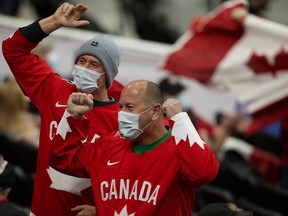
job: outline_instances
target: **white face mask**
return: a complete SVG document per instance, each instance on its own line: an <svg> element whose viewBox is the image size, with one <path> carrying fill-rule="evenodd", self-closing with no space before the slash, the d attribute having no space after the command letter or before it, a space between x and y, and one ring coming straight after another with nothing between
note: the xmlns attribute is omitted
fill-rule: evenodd
<svg viewBox="0 0 288 216"><path fill-rule="evenodd" d="M76 85L77 89L88 94L99 88L100 86L97 85L97 82L101 75L105 74L103 73L101 74L95 71L87 69L87 68L76 65L75 65L74 69L72 73L72 74L74 78L74 82Z"/></svg>
<svg viewBox="0 0 288 216"><path fill-rule="evenodd" d="M152 106L139 114L131 113L123 111L119 111L118 113L118 117L119 129L121 133L122 136L129 140L132 140L136 138L145 131L143 130L148 127L151 123L151 122L147 124L144 128L140 129L139 128L139 119L140 115L144 113L149 110Z"/></svg>

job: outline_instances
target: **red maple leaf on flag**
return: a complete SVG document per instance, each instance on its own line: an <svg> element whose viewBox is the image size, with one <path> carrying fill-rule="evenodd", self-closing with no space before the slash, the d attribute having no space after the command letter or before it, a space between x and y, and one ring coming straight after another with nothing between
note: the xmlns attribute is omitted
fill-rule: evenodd
<svg viewBox="0 0 288 216"><path fill-rule="evenodd" d="M246 64L246 65L250 67L257 76L257 74L270 73L274 75L280 70L288 70L288 60L287 62L288 56L288 52L287 52L283 49L281 49L275 56L273 60L274 63L270 63L268 60L268 57L265 55L257 55L254 51Z"/></svg>

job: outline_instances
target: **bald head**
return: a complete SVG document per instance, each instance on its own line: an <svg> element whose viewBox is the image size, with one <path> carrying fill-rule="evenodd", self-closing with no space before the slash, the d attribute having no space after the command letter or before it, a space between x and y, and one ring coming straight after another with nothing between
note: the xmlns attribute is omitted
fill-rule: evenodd
<svg viewBox="0 0 288 216"><path fill-rule="evenodd" d="M158 85L153 82L146 80L136 80L127 84L122 91L123 95L123 96L127 97L127 95L128 95L135 98L135 99L142 100L145 104L149 105L157 103L163 104L163 99ZM122 98L122 93L121 96Z"/></svg>

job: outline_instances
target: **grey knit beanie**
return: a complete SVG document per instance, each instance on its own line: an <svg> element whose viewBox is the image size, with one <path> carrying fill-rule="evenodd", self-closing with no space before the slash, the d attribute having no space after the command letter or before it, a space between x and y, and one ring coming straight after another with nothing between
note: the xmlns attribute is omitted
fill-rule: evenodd
<svg viewBox="0 0 288 216"><path fill-rule="evenodd" d="M120 57L119 50L116 44L110 35L98 35L84 43L76 53L75 60L75 64L80 56L87 54L87 55L91 55L95 57L100 61L104 68L106 77L106 88L110 88L114 79L118 73L118 67L120 63Z"/></svg>

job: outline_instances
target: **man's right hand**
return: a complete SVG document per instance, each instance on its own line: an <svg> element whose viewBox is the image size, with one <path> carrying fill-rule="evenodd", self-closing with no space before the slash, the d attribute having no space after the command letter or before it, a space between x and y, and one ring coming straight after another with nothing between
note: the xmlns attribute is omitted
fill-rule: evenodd
<svg viewBox="0 0 288 216"><path fill-rule="evenodd" d="M67 102L67 110L70 115L75 118L82 118L82 116L93 109L93 97L91 94L81 93L80 92L76 93L75 92L71 94Z"/></svg>
<svg viewBox="0 0 288 216"><path fill-rule="evenodd" d="M65 2L67 3L64 3L58 8L54 14L50 16L39 21L39 23L43 31L47 34L49 34L61 27L77 27L90 24L88 20L79 20L82 15L88 10L87 6L83 4L78 4L75 6L72 4Z"/></svg>

